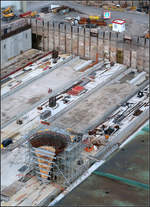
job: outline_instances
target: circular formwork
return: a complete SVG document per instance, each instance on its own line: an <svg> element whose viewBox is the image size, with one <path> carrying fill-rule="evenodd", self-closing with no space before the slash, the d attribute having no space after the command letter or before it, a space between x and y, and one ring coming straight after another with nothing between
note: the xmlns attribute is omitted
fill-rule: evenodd
<svg viewBox="0 0 150 207"><path fill-rule="evenodd" d="M63 152L66 147L67 147L69 139L68 136L66 136L62 134L50 131L41 131L33 134L29 139L30 147L37 148L37 149L38 150L34 149L34 153L33 155L34 159L36 156L36 161L35 172L36 172L37 176L45 179L48 180L55 178L57 176L52 176L53 173L52 172L54 167L54 163L52 162L56 162L55 157L56 156L60 153ZM53 154L49 155L49 153L50 152ZM38 169L36 169L37 168L36 166L38 166ZM38 151L41 150L43 151ZM50 175L51 173L51 177Z"/></svg>
<svg viewBox="0 0 150 207"><path fill-rule="evenodd" d="M50 131L41 131L43 132L38 132L32 135L32 136L29 141L32 147L38 148L39 147L46 146L50 146L55 148L55 151L56 155L60 153L61 151L62 153L67 146L68 142L68 139L69 141L68 137L62 134Z"/></svg>

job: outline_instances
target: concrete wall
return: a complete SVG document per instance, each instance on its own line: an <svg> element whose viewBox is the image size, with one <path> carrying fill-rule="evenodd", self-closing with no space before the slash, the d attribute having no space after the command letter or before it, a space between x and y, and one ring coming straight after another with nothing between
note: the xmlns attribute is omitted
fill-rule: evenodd
<svg viewBox="0 0 150 207"><path fill-rule="evenodd" d="M132 41L124 39L124 35L123 34L111 31L112 32L97 30L97 34L93 35L90 29L85 29L80 27L67 25L59 25L58 23L50 22L45 23L41 21L32 20L31 25L32 29L32 33L41 36L41 41L38 48L47 51L53 50L58 48L61 52L78 55L84 57L95 60L97 52L100 58L107 58L112 61L127 65L129 67L136 68L141 71L144 70L148 72L149 70L149 39L141 38L137 36L131 37Z"/></svg>
<svg viewBox="0 0 150 207"><path fill-rule="evenodd" d="M32 46L31 41L31 29L27 29L29 30L26 30L17 34L2 40L1 41L1 67L5 67L5 64L6 66L8 60L13 57L18 55L23 51L27 51L25 50L31 49Z"/></svg>

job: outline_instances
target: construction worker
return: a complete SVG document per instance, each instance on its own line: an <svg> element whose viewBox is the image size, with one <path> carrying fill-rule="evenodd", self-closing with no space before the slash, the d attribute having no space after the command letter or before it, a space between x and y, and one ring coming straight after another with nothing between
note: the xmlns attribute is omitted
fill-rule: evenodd
<svg viewBox="0 0 150 207"><path fill-rule="evenodd" d="M109 136L110 135L106 134L105 137L106 142L108 142Z"/></svg>
<svg viewBox="0 0 150 207"><path fill-rule="evenodd" d="M53 90L49 88L48 91L48 93L51 93L52 91Z"/></svg>

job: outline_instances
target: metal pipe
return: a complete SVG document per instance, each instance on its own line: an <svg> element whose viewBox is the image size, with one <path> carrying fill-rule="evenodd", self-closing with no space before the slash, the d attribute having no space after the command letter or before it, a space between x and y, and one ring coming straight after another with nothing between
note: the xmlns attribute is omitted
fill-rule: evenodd
<svg viewBox="0 0 150 207"><path fill-rule="evenodd" d="M50 167L51 166L44 163L41 163L37 161L33 160L29 161L32 162L34 164L41 165L46 167Z"/></svg>
<svg viewBox="0 0 150 207"><path fill-rule="evenodd" d="M39 148L32 147L32 148L34 151L35 149L34 153L38 153L39 152L35 152L35 151L39 151L45 153L46 156L46 154L55 155L55 153L49 151Z"/></svg>
<svg viewBox="0 0 150 207"><path fill-rule="evenodd" d="M33 154L32 156L33 158L39 160L45 161L51 164L55 164L54 163L53 161L50 161L44 158L34 156ZM42 164L40 161L39 164ZM49 166L49 165L48 164L48 166Z"/></svg>
<svg viewBox="0 0 150 207"><path fill-rule="evenodd" d="M44 156L50 157L51 158L56 159L56 157L54 157L51 155L47 155L43 153L39 152L36 152L31 150L32 153L37 154Z"/></svg>

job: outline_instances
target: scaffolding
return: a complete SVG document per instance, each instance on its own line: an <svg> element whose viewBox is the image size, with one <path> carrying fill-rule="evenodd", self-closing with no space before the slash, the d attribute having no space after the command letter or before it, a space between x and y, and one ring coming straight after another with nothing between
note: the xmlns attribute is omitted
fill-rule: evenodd
<svg viewBox="0 0 150 207"><path fill-rule="evenodd" d="M28 144L29 149L28 151L30 159L29 160L28 166L32 167L32 169L40 181L45 183L56 183L65 187L69 186L76 179L87 170L93 161L88 159L88 158L83 156L82 152L83 152L86 145L82 143L82 139L80 136L80 140L76 138L77 142L71 142L71 139L67 136L62 135L58 133L50 131L44 131L44 132L41 130L37 133L33 130L30 138ZM58 150L58 146L60 147L58 136L61 136L62 141L63 139L65 140L65 144L62 148L64 147L64 149ZM55 143L51 143L51 146L49 143L51 142L50 139L54 139L54 135L57 140L56 145L57 143L57 145L55 149ZM41 134L46 135L47 135L47 145L43 143L45 142L45 141ZM78 134L74 137L78 138ZM40 135L40 142L38 139ZM33 139L34 137L34 142L32 141Z"/></svg>

